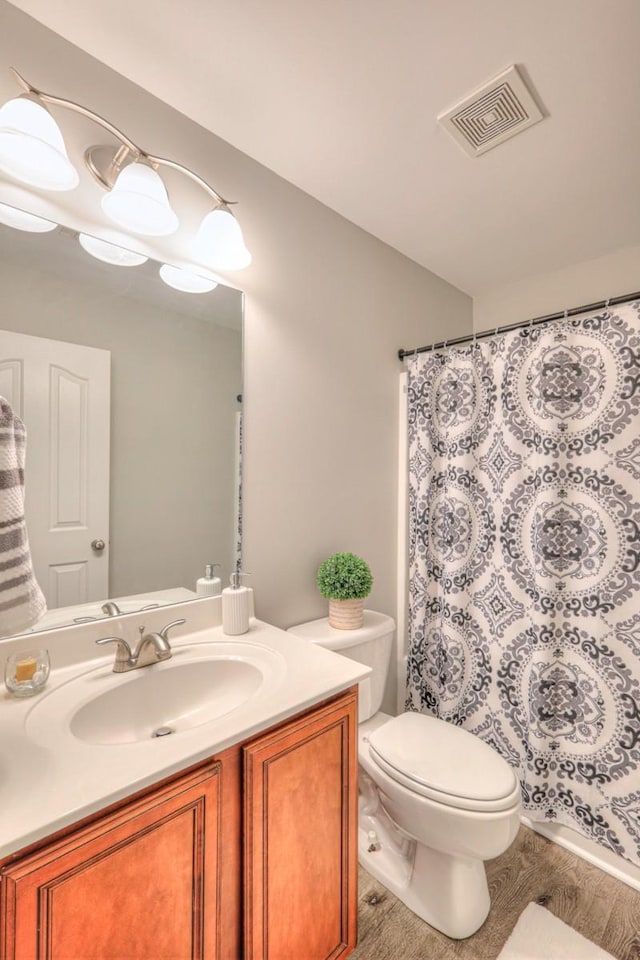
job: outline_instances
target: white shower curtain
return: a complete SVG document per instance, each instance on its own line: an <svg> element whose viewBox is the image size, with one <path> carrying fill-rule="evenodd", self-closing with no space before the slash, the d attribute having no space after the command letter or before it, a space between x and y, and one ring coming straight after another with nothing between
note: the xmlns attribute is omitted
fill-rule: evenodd
<svg viewBox="0 0 640 960"><path fill-rule="evenodd" d="M593 317L565 320L495 336L464 349L417 355L409 364L410 596L407 708L435 714L489 741L519 772L525 808L531 818L564 823L640 865L640 301Z"/></svg>

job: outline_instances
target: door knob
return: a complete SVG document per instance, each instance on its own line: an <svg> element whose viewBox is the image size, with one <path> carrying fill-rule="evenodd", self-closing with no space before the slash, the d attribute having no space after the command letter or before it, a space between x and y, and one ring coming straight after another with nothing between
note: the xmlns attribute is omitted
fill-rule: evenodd
<svg viewBox="0 0 640 960"><path fill-rule="evenodd" d="M106 545L105 541L101 539L94 539L91 543L92 549L98 552L103 551Z"/></svg>

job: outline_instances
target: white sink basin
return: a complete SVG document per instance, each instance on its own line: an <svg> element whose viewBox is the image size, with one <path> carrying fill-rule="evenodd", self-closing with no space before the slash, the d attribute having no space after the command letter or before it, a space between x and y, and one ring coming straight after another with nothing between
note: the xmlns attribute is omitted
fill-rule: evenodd
<svg viewBox="0 0 640 960"><path fill-rule="evenodd" d="M261 645L238 641L204 643L174 648L173 659L124 674L114 674L110 665L93 669L54 689L34 704L25 721L27 734L36 741L47 743L54 737L66 732L81 741L99 746L147 742L160 731L160 738L185 732L216 720L238 709L267 687L271 692L285 674L284 658L277 652Z"/></svg>
<svg viewBox="0 0 640 960"><path fill-rule="evenodd" d="M126 743L147 739L160 728L169 728L174 732L203 724L224 715L247 701L262 684L263 676L257 667L248 662L221 659L195 663L180 663L161 672L152 672L153 668L141 668L135 682L113 687L78 709L71 718L70 730L77 738L96 744Z"/></svg>

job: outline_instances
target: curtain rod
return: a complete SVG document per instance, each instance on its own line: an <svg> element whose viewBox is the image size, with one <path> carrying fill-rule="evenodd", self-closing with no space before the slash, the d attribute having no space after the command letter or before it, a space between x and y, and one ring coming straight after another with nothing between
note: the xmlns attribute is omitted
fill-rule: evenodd
<svg viewBox="0 0 640 960"><path fill-rule="evenodd" d="M398 358L402 361L407 357L426 352L483 339L503 333L581 314L640 299L640 292L632 293L589 304L526 320L464 336L431 344L408 350L398 349Z"/></svg>

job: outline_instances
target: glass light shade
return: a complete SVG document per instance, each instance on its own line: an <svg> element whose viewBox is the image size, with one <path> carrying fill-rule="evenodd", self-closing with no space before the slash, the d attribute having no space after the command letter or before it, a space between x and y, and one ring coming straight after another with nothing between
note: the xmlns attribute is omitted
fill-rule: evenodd
<svg viewBox="0 0 640 960"><path fill-rule="evenodd" d="M227 207L220 206L205 216L200 226L192 248L195 256L204 263L208 264L215 270L239 270L249 265L251 261L251 255L245 245L240 227L237 220Z"/></svg>
<svg viewBox="0 0 640 960"><path fill-rule="evenodd" d="M10 227L28 232L39 233L49 232L55 229L59 225L54 222L0 202L0 221Z"/></svg>
<svg viewBox="0 0 640 960"><path fill-rule="evenodd" d="M175 232L179 225L178 217L170 206L165 186L159 174L147 164L140 162L133 162L121 170L111 191L102 198L102 208L112 221L133 233L146 236L166 236Z"/></svg>
<svg viewBox="0 0 640 960"><path fill-rule="evenodd" d="M33 187L56 191L66 191L74 189L79 184L79 174L69 159L60 129L50 113L43 106L32 100L19 97L6 102L0 109L0 170L17 180Z"/></svg>
<svg viewBox="0 0 640 960"><path fill-rule="evenodd" d="M209 292L216 288L217 282L198 275L188 270L175 267L164 263L160 268L159 272L160 276L165 283L171 287L182 292L193 293L204 293Z"/></svg>
<svg viewBox="0 0 640 960"><path fill-rule="evenodd" d="M121 266L135 266L146 262L148 257L123 248L115 244L81 233L78 238L80 244L84 250L92 256L100 260L109 264Z"/></svg>

